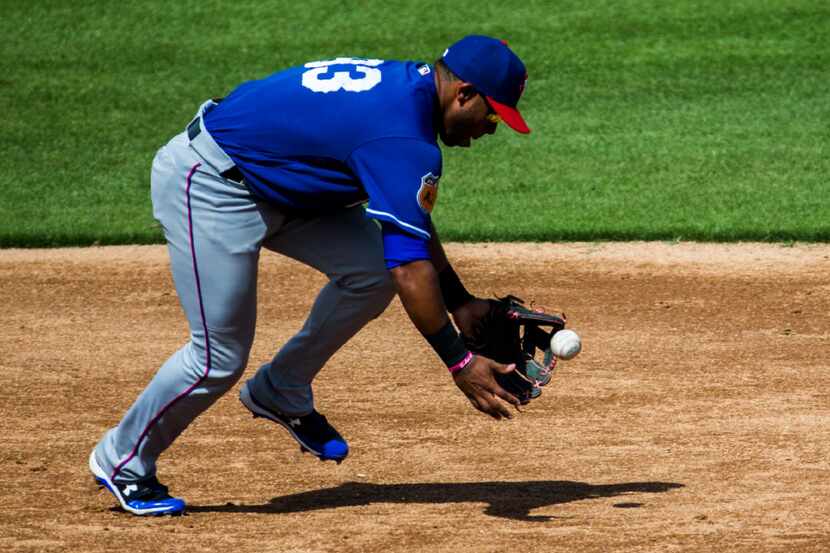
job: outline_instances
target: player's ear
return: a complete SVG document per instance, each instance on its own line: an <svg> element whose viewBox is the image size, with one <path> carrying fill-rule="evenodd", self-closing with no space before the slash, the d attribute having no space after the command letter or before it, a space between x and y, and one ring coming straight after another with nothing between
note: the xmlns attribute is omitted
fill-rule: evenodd
<svg viewBox="0 0 830 553"><path fill-rule="evenodd" d="M468 102L473 99L478 94L475 88L472 84L460 81L457 84L456 94L456 98L461 106L463 106Z"/></svg>

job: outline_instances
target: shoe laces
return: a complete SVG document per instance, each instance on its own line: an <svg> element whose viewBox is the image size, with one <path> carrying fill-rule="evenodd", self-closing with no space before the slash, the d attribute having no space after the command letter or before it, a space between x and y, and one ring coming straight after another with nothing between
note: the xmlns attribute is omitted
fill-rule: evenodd
<svg viewBox="0 0 830 553"><path fill-rule="evenodd" d="M338 437L338 433L327 421L326 417L315 410L309 414L300 418L302 424L305 429L323 438L333 438Z"/></svg>
<svg viewBox="0 0 830 553"><path fill-rule="evenodd" d="M130 494L128 499L136 499L146 501L170 499L168 487L160 483L155 475L136 482L117 482L122 487L128 486L132 484L136 485L138 489Z"/></svg>

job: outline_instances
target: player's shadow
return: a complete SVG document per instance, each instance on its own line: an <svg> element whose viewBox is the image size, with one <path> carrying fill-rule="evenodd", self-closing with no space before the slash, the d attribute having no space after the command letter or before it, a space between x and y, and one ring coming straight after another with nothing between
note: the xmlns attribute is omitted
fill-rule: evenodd
<svg viewBox="0 0 830 553"><path fill-rule="evenodd" d="M549 520L554 517L529 515L535 509L574 501L648 493L661 493L684 486L683 484L660 482L638 482L596 485L569 481L526 481L520 482L441 483L381 484L349 482L336 487L303 492L274 498L262 505L193 505L188 507L188 512L230 512L285 514L343 507L364 506L375 503L483 503L487 505L484 512L488 515L516 520L542 522ZM642 504L628 502L619 505L629 507Z"/></svg>

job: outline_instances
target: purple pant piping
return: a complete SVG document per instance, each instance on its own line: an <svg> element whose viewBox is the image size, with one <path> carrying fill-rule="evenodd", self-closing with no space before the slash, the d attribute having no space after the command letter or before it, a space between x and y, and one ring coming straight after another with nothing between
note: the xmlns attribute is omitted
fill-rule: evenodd
<svg viewBox="0 0 830 553"><path fill-rule="evenodd" d="M164 406L149 422L140 435L134 447L128 456L114 468L110 479L113 480L124 466L136 456L139 447L148 434L150 430L167 411L178 401L188 395L206 379L211 369L211 352L210 341L204 309L195 248L190 192L192 177L202 163L196 163L190 170L186 178L186 190L189 240L191 252L201 319L205 335L206 359L205 371L198 380Z"/></svg>

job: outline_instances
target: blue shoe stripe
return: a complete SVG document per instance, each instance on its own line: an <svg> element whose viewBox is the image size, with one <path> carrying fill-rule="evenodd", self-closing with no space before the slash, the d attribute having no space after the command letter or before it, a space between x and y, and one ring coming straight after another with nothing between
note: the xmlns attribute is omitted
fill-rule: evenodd
<svg viewBox="0 0 830 553"><path fill-rule="evenodd" d="M89 467L95 478L96 483L106 488L115 498L124 510L136 515L142 516L151 515L180 514L184 512L186 505L182 499L176 498L172 498L160 501L145 501L125 499L118 489L98 464L93 450L90 456L89 463Z"/></svg>

